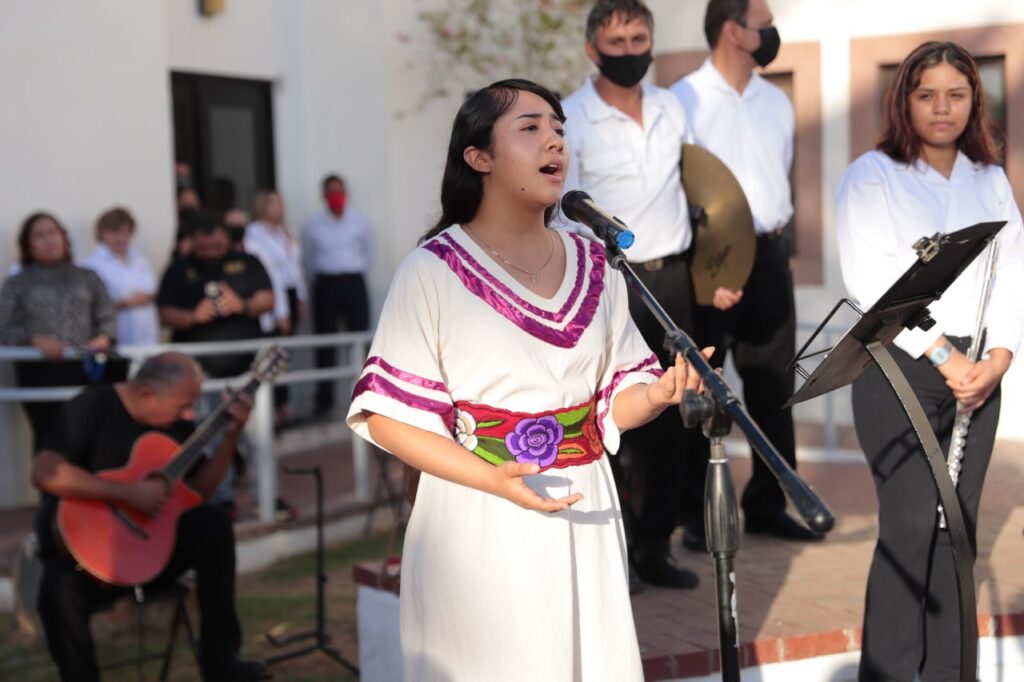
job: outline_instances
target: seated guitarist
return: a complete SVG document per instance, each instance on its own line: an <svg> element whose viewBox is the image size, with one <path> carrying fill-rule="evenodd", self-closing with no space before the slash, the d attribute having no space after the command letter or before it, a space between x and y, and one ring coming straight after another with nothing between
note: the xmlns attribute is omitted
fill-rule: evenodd
<svg viewBox="0 0 1024 682"><path fill-rule="evenodd" d="M72 558L56 543L54 517L60 497L103 499L127 505L147 514L156 514L167 500L168 490L164 481L152 479L129 483L105 481L92 472L126 466L135 440L149 431L164 432L181 444L193 431L193 406L200 394L202 372L194 360L173 351L147 360L130 382L89 387L66 404L50 431L42 435L33 470L33 482L44 494L36 522L44 571L37 608L46 632L49 649L64 681L100 680L89 622L92 612L123 589L103 585L76 567ZM255 680L264 677L263 664L238 659L241 631L234 604L235 578L235 545L231 523L224 509L204 503L182 514L178 521L176 543L168 565L152 584L171 582L188 569L195 570L201 622L200 651L204 680ZM187 484L205 499L212 493L230 465L240 432L252 406L247 400L232 405L224 441L212 456L201 460L187 478Z"/></svg>

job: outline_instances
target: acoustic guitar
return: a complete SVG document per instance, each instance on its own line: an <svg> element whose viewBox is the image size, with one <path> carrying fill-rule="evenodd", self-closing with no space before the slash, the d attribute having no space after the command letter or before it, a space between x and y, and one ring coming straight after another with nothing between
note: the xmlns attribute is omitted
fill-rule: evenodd
<svg viewBox="0 0 1024 682"><path fill-rule="evenodd" d="M202 501L201 496L184 482L184 478L203 457L204 448L231 420L227 407L244 393L252 398L260 384L271 381L287 367L287 352L275 346L262 350L250 369L252 375L246 386L222 403L182 445L163 433L152 432L141 435L133 445L129 460L124 467L99 471L95 475L106 480L129 483L154 478L162 479L169 485L170 493L166 503L158 514L151 516L120 503L91 499L63 498L59 503L56 519L58 537L80 567L102 582L119 586L133 586L147 583L158 575L169 561L175 542L178 517Z"/></svg>

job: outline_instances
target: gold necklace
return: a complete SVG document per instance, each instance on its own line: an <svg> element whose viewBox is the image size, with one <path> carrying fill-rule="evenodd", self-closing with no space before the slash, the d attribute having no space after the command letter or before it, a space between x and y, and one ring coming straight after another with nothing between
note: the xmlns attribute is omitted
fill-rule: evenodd
<svg viewBox="0 0 1024 682"><path fill-rule="evenodd" d="M474 232L477 240L494 256L507 265L527 275L532 283L536 283L538 275L545 269L552 259L555 249L555 242L550 229L546 229L548 234L551 247L549 254L543 264L535 271L530 271L515 264L504 257L485 242L479 233Z"/></svg>

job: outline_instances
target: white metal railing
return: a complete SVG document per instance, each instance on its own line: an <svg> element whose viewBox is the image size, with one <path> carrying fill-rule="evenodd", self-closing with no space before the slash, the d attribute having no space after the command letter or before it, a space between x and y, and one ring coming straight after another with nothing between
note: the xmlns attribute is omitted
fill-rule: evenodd
<svg viewBox="0 0 1024 682"><path fill-rule="evenodd" d="M342 364L320 369L288 370L275 380L274 384L293 384L356 378L360 375L373 331L318 335L260 338L244 340L200 343L159 344L140 346L118 346L115 353L131 361L131 371L145 359L166 351L177 351L192 356L207 356L256 352L269 345L292 349L301 349L336 346L348 360ZM274 443L272 386L264 384L257 390L251 415L246 430L253 448L253 457L256 463L258 516L261 521L268 522L273 520L278 489L276 456ZM79 392L83 386L37 388L14 388L0 387L0 401L13 403L68 400ZM369 448L364 440L356 437L352 441L355 494L358 499L369 499ZM43 359L41 352L33 347L0 347L0 361L37 360ZM249 375L245 374L232 379L205 379L202 389L204 393L220 392L231 386L236 386ZM76 360L82 358L79 350L70 348L65 351L65 359Z"/></svg>

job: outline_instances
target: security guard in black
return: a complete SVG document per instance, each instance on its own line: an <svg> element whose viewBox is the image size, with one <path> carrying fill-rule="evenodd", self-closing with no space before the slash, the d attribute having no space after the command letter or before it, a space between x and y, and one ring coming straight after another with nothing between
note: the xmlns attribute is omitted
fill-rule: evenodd
<svg viewBox="0 0 1024 682"><path fill-rule="evenodd" d="M178 342L232 341L262 337L259 316L273 307L272 285L268 274L260 261L250 254L233 250L226 230L218 220L209 229L206 224L199 227L194 237L195 251L171 263L162 278L157 298L161 322L173 329L171 341ZM199 362L210 377L231 377L245 372L251 362L252 354L201 356Z"/></svg>

